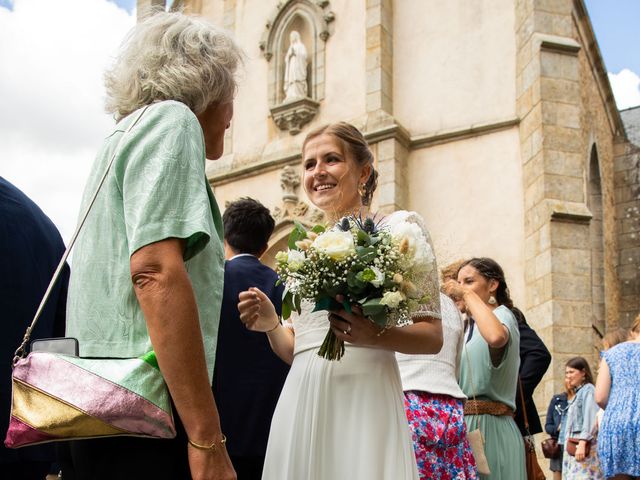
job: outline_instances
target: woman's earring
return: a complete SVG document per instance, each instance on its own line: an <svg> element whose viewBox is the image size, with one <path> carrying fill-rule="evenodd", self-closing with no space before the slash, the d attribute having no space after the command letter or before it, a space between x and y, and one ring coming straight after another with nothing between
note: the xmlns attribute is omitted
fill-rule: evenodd
<svg viewBox="0 0 640 480"><path fill-rule="evenodd" d="M357 190L360 197L364 198L366 193L365 189L365 185L363 182L361 185L360 183Z"/></svg>
<svg viewBox="0 0 640 480"><path fill-rule="evenodd" d="M492 294L489 298L488 303L491 305L496 305L497 303L496 299Z"/></svg>

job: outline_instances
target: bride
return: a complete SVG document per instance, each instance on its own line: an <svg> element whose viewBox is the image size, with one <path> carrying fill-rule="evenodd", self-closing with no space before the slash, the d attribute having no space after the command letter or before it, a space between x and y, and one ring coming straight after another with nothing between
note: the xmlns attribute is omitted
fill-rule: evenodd
<svg viewBox="0 0 640 480"><path fill-rule="evenodd" d="M303 305L302 315L292 315L292 324L282 325L270 300L260 290L253 288L240 294L238 307L241 319L250 330L266 332L274 353L292 366L273 416L262 480L389 480L417 479L418 475L411 438L403 407L403 392L394 352L413 354L437 353L442 345L437 274L434 260L430 290L433 303L413 317L410 325L382 330L354 307L349 314L345 310L311 312L313 305ZM361 132L350 124L341 122L323 127L310 133L303 144L303 185L310 201L324 212L330 223L346 215L360 212L365 215L377 182L377 173L373 166L373 156ZM327 330L328 321L337 338L346 342L346 353L340 361L329 361L317 355ZM383 221L388 224L399 221L412 221L423 227L420 216L411 212L396 212Z"/></svg>

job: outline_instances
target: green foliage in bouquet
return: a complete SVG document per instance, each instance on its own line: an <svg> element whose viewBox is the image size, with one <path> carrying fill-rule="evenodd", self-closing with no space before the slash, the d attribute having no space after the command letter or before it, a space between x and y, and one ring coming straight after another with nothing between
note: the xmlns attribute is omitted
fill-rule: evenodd
<svg viewBox="0 0 640 480"><path fill-rule="evenodd" d="M424 299L423 294L410 280L407 269L401 267L404 257L402 241L394 237L389 229L379 226L372 218L346 217L329 230L319 224L308 230L297 222L288 240L289 251L279 252L276 256L278 274L286 286L283 298L282 313L284 319L288 319L293 311L300 313L302 300L308 300L315 304L314 311L343 309L351 313L351 305L358 304L362 309L363 314L383 329L397 324L400 318L407 317ZM339 360L344 353L344 342L336 338L330 328L318 354L328 360ZM336 299L338 295L345 299L341 304Z"/></svg>

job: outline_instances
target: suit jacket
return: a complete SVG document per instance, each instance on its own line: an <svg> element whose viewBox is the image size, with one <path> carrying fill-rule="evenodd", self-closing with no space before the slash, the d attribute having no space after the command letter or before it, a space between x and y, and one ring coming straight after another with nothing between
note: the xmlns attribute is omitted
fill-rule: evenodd
<svg viewBox="0 0 640 480"><path fill-rule="evenodd" d="M519 319L518 323L520 334L520 355L521 363L519 373L523 390L525 406L529 424L529 430L531 434L542 433L542 427L535 404L533 400L533 392L546 372L551 362L551 354L537 334L526 322ZM523 436L526 435L524 420L521 406L520 387L519 384L516 393L516 407L514 419Z"/></svg>
<svg viewBox="0 0 640 480"><path fill-rule="evenodd" d="M11 183L0 176L0 316L2 331L0 338L0 423L0 431L4 437L8 426L11 397L11 361L15 351L21 343L27 327L31 321L65 249L63 241L56 227L37 205ZM66 300L69 272L67 267L62 273L31 336L31 340L64 335ZM0 450L0 463L28 461L51 461L55 458L51 446L37 446L11 450L1 445Z"/></svg>
<svg viewBox="0 0 640 480"><path fill-rule="evenodd" d="M220 415L222 430L228 438L227 449L231 456L264 456L273 412L289 369L288 365L278 358L272 351L265 333L248 331L240 320L237 306L239 293L251 287L258 287L270 298L276 308L277 314L281 313L283 285L276 287L277 274L259 261L256 257L243 255L225 262L224 289L213 381L213 390Z"/></svg>

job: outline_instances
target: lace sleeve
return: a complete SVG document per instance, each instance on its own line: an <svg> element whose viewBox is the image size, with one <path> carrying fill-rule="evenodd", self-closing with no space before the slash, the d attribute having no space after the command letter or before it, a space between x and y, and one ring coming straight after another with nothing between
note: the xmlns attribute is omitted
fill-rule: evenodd
<svg viewBox="0 0 640 480"><path fill-rule="evenodd" d="M387 220L388 224L392 225L399 222L406 222L413 223L419 226L423 233L426 240L426 244L424 254L427 259L428 266L423 275L419 287L426 292L427 302L421 305L420 309L412 314L411 319L415 319L429 317L441 319L440 294L440 288L437 263L430 236L423 219L417 212L399 211L390 215Z"/></svg>

